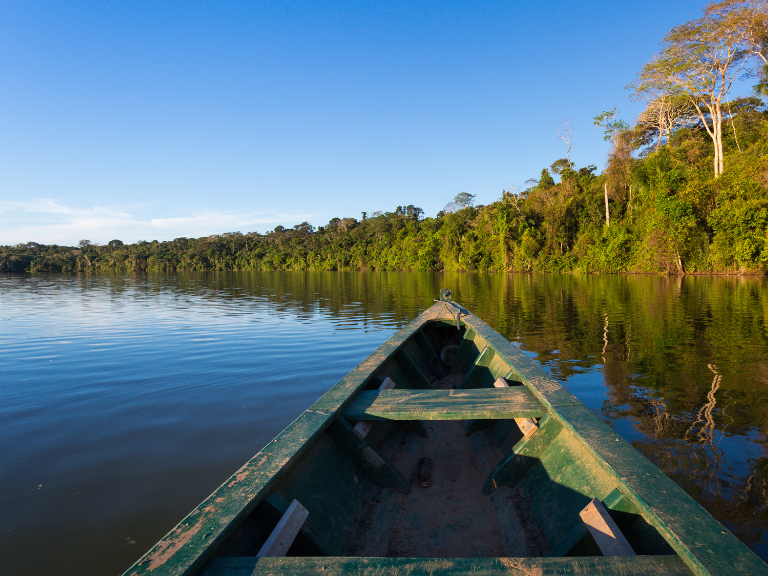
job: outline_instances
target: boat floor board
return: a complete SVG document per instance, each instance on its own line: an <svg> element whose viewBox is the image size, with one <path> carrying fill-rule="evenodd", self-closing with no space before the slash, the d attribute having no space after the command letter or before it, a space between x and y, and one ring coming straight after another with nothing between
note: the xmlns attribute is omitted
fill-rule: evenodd
<svg viewBox="0 0 768 576"><path fill-rule="evenodd" d="M476 576L503 574L509 576L553 575L574 574L633 576L652 575L657 576L688 575L692 574L678 556L637 556L629 557L515 558L463 558L459 559L427 558L423 559L401 558L296 557L288 558L216 558L208 564L202 576L242 576L312 574L325 575L353 574L359 576L379 576L383 574L406 574L410 576L420 576L472 574Z"/></svg>
<svg viewBox="0 0 768 576"><path fill-rule="evenodd" d="M475 449L481 441L484 445L479 453L487 453L493 440L490 434L479 434L470 439L464 435L462 421L427 422L428 438L408 436L404 445L382 446L381 450L404 475L411 478L411 492L405 495L385 490L372 496L355 522L356 527L347 539L354 544L346 552L350 555L368 557L378 556L403 557L461 557L526 555L526 537L516 518L515 504L506 498L495 502L482 495L481 487L487 473L488 463L478 459ZM414 472L421 457L429 457L432 461L430 486L426 488L420 487Z"/></svg>
<svg viewBox="0 0 768 576"><path fill-rule="evenodd" d="M451 420L537 418L546 415L546 409L525 386L516 386L504 389L490 388L467 390L400 390L362 391L346 406L343 415L350 420Z"/></svg>
<svg viewBox="0 0 768 576"><path fill-rule="evenodd" d="M344 418L339 418L331 424L328 430L329 435L345 453L357 466L360 471L373 483L381 487L394 489L404 493L409 492L409 487L399 472L374 448L354 434L352 425Z"/></svg>

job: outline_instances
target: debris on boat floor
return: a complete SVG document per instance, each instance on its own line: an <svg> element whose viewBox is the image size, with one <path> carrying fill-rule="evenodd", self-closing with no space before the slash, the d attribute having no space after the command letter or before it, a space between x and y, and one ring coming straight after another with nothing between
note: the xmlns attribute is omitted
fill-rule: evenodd
<svg viewBox="0 0 768 576"><path fill-rule="evenodd" d="M429 486L431 481L430 477L430 473L433 462L430 458L425 456L420 459L418 463L418 479L421 486L425 488Z"/></svg>

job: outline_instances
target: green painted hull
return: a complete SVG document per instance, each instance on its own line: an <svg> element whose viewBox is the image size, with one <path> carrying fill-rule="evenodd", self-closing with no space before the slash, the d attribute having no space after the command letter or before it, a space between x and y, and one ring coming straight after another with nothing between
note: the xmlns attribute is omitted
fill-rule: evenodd
<svg viewBox="0 0 768 576"><path fill-rule="evenodd" d="M457 330L457 305L439 301L380 347L310 407L141 558L126 574L188 575L316 574L768 574L768 567L705 510L518 349L475 316L462 308ZM604 557L578 514L593 498L601 501L637 555ZM256 557L258 552L294 498L310 513L285 557ZM445 349L455 353L448 376L437 380L432 370L444 370L437 358ZM514 419L533 418L539 428L527 439ZM429 487L421 487L419 462L425 457L431 460ZM353 430L356 421L368 422L370 430L363 438ZM378 390L387 377L396 384L393 390ZM498 378L504 378L510 387L493 388Z"/></svg>

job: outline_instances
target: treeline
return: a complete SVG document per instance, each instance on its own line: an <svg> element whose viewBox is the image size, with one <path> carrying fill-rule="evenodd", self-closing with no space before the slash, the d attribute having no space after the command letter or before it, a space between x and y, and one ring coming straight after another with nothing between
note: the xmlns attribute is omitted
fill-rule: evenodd
<svg viewBox="0 0 768 576"><path fill-rule="evenodd" d="M497 202L484 206L472 206L470 197L433 217L422 218L418 208L408 207L359 218L336 218L316 229L306 222L289 229L278 227L268 234L234 232L194 239L183 238L128 244L115 240L100 246L83 240L77 248L31 243L0 247L0 270L18 272L110 271L299 270L425 270L639 272L686 273L765 273L768 267L768 113L758 100L750 99L749 105L742 104L733 118L734 131L724 134L727 168L717 179L712 174L713 153L700 126L678 130L657 150L650 150L640 158L612 158L604 173L597 175L595 165L573 169L562 159L543 171L537 182L520 193L505 191ZM736 146L734 134L738 134L740 152ZM606 191L609 217L606 222Z"/></svg>
<svg viewBox="0 0 768 576"><path fill-rule="evenodd" d="M30 243L0 248L0 270L16 272L109 271L300 270L427 270L637 272L688 273L764 273L768 267L768 113L757 99L748 99L733 116L733 128L723 138L728 169L717 179L712 174L713 155L702 126L677 130L662 147L649 150L641 158L613 156L604 173L598 175L594 166L571 168L566 160L555 161L530 188L516 193L504 191L498 201L486 206L473 206L467 194L435 217L422 218L420 209L412 206L356 218L336 218L316 229L306 222L289 229L279 227L267 234L235 232L201 238L124 244L117 239L101 246L85 241L74 247Z"/></svg>
<svg viewBox="0 0 768 576"><path fill-rule="evenodd" d="M154 241L125 244L116 239L101 247L83 240L78 248L30 243L0 249L0 270L19 272L100 271L309 270L454 270L477 271L693 272L765 273L768 265L768 112L756 103L743 107L733 118L742 151L737 151L733 137L723 138L729 167L719 179L711 175L712 153L699 128L690 128L676 132L668 143L638 159L624 159L622 178L611 178L617 162L612 160L604 174L596 175L594 166L572 169L559 162L553 164L559 183L547 168L532 187L516 194L506 190L498 201L486 206L471 206L471 198L434 217L420 218L420 211L411 207L359 218L336 218L316 229L306 222L287 230L280 227L267 234L236 232L194 239L180 238L165 242ZM606 223L606 188L609 219Z"/></svg>
<svg viewBox="0 0 768 576"><path fill-rule="evenodd" d="M333 219L317 229L306 221L287 230L280 226L268 234L232 232L203 238L145 242L127 245L116 239L101 247L84 240L78 247L44 246L33 242L0 249L0 271L44 272L95 270L125 271L222 270L406 270L545 271L703 273L765 273L768 267L768 112L759 98L726 99L733 82L757 62L755 95L768 95L768 6L756 0L726 0L706 5L703 17L673 29L665 38L662 51L645 66L629 89L647 105L633 127L618 118L615 109L594 117L612 146L605 171L597 175L595 166L575 167L570 159L572 133L566 122L561 138L568 146L566 157L556 161L525 189L502 191L501 199L487 206L473 206L473 195L462 193L435 217L423 218L423 211L416 206L398 207L392 212Z"/></svg>

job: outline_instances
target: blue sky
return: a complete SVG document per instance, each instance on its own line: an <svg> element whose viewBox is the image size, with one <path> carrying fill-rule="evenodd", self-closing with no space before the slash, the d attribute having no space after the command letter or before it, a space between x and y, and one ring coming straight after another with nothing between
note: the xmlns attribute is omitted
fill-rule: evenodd
<svg viewBox="0 0 768 576"><path fill-rule="evenodd" d="M646 2L399 2L384 2L0 2L0 245L31 241L72 245L82 238L101 243L117 238L128 242L239 231L269 231L277 225L292 226L304 220L321 226L334 217L360 217L361 212L385 211L413 203L431 217L461 191L477 194L477 204L491 203L514 184L520 185L566 153L555 132L561 119L572 118L574 163L603 168L608 147L591 117L615 106L630 123L641 109L624 88L656 50L668 29L700 15L703 2L650 0Z"/></svg>

